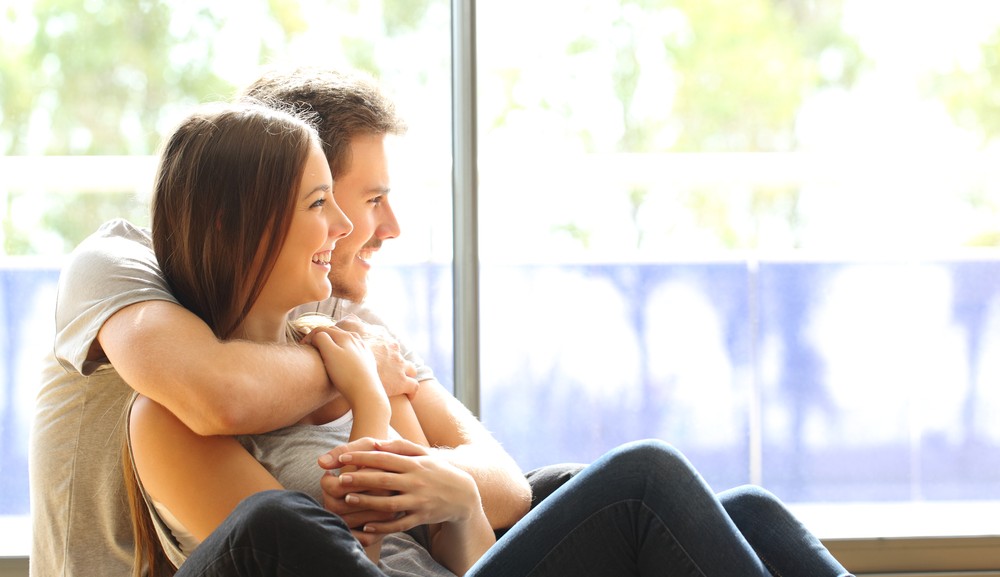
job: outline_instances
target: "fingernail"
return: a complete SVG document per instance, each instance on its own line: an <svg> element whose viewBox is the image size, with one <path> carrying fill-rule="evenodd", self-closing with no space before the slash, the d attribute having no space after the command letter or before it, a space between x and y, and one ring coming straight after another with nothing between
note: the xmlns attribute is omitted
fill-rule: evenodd
<svg viewBox="0 0 1000 577"><path fill-rule="evenodd" d="M350 504L357 504L360 500L358 496L351 494L350 494L345 497L345 501ZM367 526L366 529L367 531Z"/></svg>
<svg viewBox="0 0 1000 577"><path fill-rule="evenodd" d="M363 529L364 533L374 533L376 532L375 528L368 525L365 525Z"/></svg>
<svg viewBox="0 0 1000 577"><path fill-rule="evenodd" d="M320 464L326 466L332 466L336 464L336 462L334 458L328 454L323 454L319 459Z"/></svg>
<svg viewBox="0 0 1000 577"><path fill-rule="evenodd" d="M340 478L341 484L351 484L353 481L353 477L350 475L340 475Z"/></svg>
<svg viewBox="0 0 1000 577"><path fill-rule="evenodd" d="M345 463L350 462L353 460L353 456L349 454L345 454L340 456L340 462Z"/></svg>

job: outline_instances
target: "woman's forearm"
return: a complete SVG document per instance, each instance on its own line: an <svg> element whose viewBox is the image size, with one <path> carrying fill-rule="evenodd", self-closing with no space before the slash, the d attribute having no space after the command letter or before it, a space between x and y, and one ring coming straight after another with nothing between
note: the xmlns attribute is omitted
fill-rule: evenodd
<svg viewBox="0 0 1000 577"><path fill-rule="evenodd" d="M385 396L371 395L371 399L356 400L357 408L352 407L353 419L350 441L366 437L385 440L388 436L389 423L391 415L391 411L389 403ZM373 563L378 564L380 558L382 539L364 548L367 556ZM346 466L341 469L342 473L354 471L356 467Z"/></svg>
<svg viewBox="0 0 1000 577"><path fill-rule="evenodd" d="M495 542L495 535L485 514L481 508L465 520L442 523L432 535L431 548L432 556L440 563L458 576L462 576Z"/></svg>

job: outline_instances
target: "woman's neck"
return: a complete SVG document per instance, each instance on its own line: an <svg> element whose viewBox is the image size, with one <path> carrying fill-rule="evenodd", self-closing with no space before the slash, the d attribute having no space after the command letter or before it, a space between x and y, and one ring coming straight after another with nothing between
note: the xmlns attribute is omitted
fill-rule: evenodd
<svg viewBox="0 0 1000 577"><path fill-rule="evenodd" d="M290 311L261 311L252 308L250 313L233 334L238 338L256 342L283 343L287 342L287 319Z"/></svg>

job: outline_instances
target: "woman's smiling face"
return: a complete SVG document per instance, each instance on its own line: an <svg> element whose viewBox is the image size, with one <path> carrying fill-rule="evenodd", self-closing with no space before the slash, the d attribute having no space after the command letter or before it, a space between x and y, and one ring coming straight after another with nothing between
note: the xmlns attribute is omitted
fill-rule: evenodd
<svg viewBox="0 0 1000 577"><path fill-rule="evenodd" d="M352 225L333 199L333 182L327 161L321 149L313 147L307 159L296 198L291 224L270 276L257 302L275 310L285 313L299 305L328 298L332 292L329 279L331 254L337 241L351 233Z"/></svg>

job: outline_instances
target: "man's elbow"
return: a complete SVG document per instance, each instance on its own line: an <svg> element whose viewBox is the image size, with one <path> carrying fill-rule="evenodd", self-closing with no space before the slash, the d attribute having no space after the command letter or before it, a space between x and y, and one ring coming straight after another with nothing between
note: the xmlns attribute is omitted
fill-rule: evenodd
<svg viewBox="0 0 1000 577"><path fill-rule="evenodd" d="M220 436L225 435L230 436L248 433L245 424L246 419L235 411L231 410L220 410L202 414L191 422L185 423L197 434L203 436Z"/></svg>
<svg viewBox="0 0 1000 577"><path fill-rule="evenodd" d="M505 489L503 497L495 502L495 506L490 507L484 501L484 506L491 525L494 530L511 527L528 513L530 509L532 495L530 485L524 477L520 475L511 479Z"/></svg>
<svg viewBox="0 0 1000 577"><path fill-rule="evenodd" d="M232 395L216 394L203 389L200 394L196 393L189 395L176 414L194 433L203 436L231 435L246 434L256 432L253 421L255 415Z"/></svg>
<svg viewBox="0 0 1000 577"><path fill-rule="evenodd" d="M244 427L241 425L244 419L235 411L226 409L218 410L190 411L183 415L177 415L185 425L198 435L203 436L236 435L242 434Z"/></svg>

